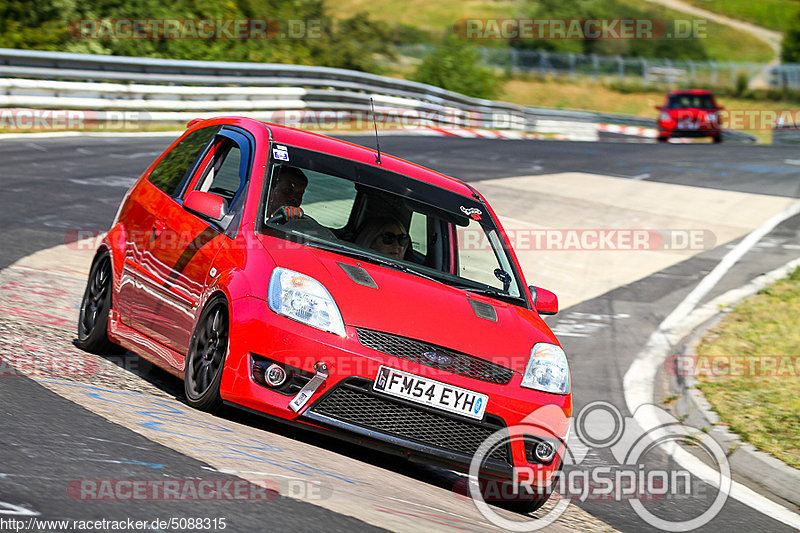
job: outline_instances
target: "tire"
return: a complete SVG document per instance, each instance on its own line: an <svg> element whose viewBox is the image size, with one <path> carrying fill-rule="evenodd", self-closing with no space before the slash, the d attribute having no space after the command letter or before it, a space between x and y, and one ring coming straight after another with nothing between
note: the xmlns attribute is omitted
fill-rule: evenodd
<svg viewBox="0 0 800 533"><path fill-rule="evenodd" d="M551 489L542 493L534 492L526 494L511 492L514 490L510 481L504 481L492 478L485 478L481 477L481 487L484 492L483 495L485 501L496 506L516 513L525 514L534 512L543 506L549 500L551 493ZM510 498L505 497L511 494L516 494ZM497 497L498 493L504 495L501 497Z"/></svg>
<svg viewBox="0 0 800 533"><path fill-rule="evenodd" d="M203 411L214 412L222 406L222 400L220 394L220 384L228 347L229 333L229 317L228 304L224 297L216 297L209 302L201 315L191 339L190 348L186 359L184 381L184 386L187 403L192 407Z"/></svg>
<svg viewBox="0 0 800 533"><path fill-rule="evenodd" d="M539 509L548 501L550 494L533 496L532 499L520 500L498 503L498 506L519 514L527 514L535 512Z"/></svg>
<svg viewBox="0 0 800 533"><path fill-rule="evenodd" d="M713 137L713 142L716 144L718 144L722 142L722 136L720 135Z"/></svg>
<svg viewBox="0 0 800 533"><path fill-rule="evenodd" d="M657 141L660 143L667 143L669 139L669 137L657 137Z"/></svg>
<svg viewBox="0 0 800 533"><path fill-rule="evenodd" d="M93 263L81 303L78 322L78 338L75 344L81 349L94 354L125 353L125 349L113 343L109 338L107 332L110 309L111 310L113 287L110 255L106 252L98 256Z"/></svg>

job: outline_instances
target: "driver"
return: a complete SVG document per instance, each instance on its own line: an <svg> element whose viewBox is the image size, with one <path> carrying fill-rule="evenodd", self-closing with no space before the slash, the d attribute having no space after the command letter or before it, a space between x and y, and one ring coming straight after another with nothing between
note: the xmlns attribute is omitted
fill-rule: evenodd
<svg viewBox="0 0 800 533"><path fill-rule="evenodd" d="M284 206L299 207L308 183L308 179L301 170L296 167L281 165L278 170L277 174L273 180L270 189L267 209L267 213L271 215L275 213L278 209Z"/></svg>

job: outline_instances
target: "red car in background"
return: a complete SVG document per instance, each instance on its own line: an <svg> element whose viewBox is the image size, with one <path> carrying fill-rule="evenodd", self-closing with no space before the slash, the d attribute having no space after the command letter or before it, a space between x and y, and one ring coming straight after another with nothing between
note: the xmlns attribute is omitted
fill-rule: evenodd
<svg viewBox="0 0 800 533"><path fill-rule="evenodd" d="M479 445L498 431L508 433L509 440L486 455L480 466L481 478L503 483L523 469L540 490L517 502L527 511L540 507L550 496L546 481L561 467L572 404L569 364L559 342L539 315L558 312L554 293L527 285L505 232L485 199L470 185L397 158L327 137L241 117L192 121L187 131L158 158L125 195L111 228L95 255L80 312L77 344L87 351L103 352L122 345L184 380L186 401L195 408L212 411L225 402L312 429L461 470L468 469ZM559 416L527 417L545 405Z"/></svg>
<svg viewBox="0 0 800 533"><path fill-rule="evenodd" d="M720 116L720 112L723 108L717 105L713 95L707 90L690 89L692 90L671 90L666 96L664 104L655 108L661 112L658 119L658 142L666 142L669 138L704 137L711 137L716 144L722 141L722 134Z"/></svg>

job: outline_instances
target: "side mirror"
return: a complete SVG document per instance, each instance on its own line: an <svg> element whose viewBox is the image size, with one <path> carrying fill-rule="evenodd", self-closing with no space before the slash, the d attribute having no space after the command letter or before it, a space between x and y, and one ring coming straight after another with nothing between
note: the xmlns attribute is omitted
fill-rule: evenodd
<svg viewBox="0 0 800 533"><path fill-rule="evenodd" d="M183 202L183 207L187 210L193 213L216 220L221 220L225 213L225 201L221 196L214 194L197 190L192 190Z"/></svg>
<svg viewBox="0 0 800 533"><path fill-rule="evenodd" d="M657 105L653 107L655 108L655 109L659 111L662 111L663 110L663 106Z"/></svg>
<svg viewBox="0 0 800 533"><path fill-rule="evenodd" d="M549 290L534 286L528 286L533 297L534 308L536 309L539 314L548 315L553 315L557 313L559 309L558 304L558 299L556 294Z"/></svg>

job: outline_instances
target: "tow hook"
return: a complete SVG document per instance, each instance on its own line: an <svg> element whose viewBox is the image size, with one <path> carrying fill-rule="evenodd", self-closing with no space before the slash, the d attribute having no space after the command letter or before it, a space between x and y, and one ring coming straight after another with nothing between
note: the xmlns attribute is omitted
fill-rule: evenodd
<svg viewBox="0 0 800 533"><path fill-rule="evenodd" d="M314 366L316 373L303 387L294 398L290 401L289 406L294 412L299 412L308 401L327 378L329 374L328 368L326 364L322 362L317 362Z"/></svg>

